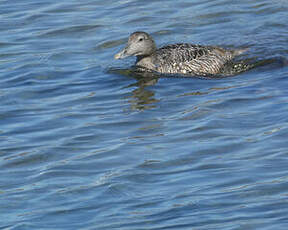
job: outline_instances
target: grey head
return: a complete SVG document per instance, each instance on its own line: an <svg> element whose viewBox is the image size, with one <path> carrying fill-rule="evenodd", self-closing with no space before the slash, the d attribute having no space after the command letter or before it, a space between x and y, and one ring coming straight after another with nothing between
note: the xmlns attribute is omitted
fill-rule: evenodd
<svg viewBox="0 0 288 230"><path fill-rule="evenodd" d="M125 58L129 56L150 56L154 52L156 51L156 47L155 43L153 39L150 35L145 32L138 31L133 33L132 33L129 38L128 42L125 48L114 56L115 59L120 59Z"/></svg>

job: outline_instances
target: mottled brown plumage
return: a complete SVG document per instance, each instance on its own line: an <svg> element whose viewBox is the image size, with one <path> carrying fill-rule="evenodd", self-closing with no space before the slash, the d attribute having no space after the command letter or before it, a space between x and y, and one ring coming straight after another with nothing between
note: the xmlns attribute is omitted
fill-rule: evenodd
<svg viewBox="0 0 288 230"><path fill-rule="evenodd" d="M205 46L183 43L168 45L161 48L157 49L153 38L148 34L144 32L135 32L130 35L127 46L122 51L115 55L115 59L119 59L131 56L136 56L137 58L135 65L154 71L161 73L174 74L194 74L199 75L220 74L227 63L230 63L234 57L242 53L247 50L245 49L227 50L219 47L209 46Z"/></svg>

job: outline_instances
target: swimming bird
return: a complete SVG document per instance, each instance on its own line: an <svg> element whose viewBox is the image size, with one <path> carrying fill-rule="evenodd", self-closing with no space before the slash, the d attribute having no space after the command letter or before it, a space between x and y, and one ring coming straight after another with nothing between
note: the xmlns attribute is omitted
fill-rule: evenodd
<svg viewBox="0 0 288 230"><path fill-rule="evenodd" d="M121 59L130 56L136 56L137 58L135 65L138 67L142 67L147 70L154 71L166 74L183 74L208 75L221 74L226 65L231 62L234 58L247 50L248 49L238 49L230 50L219 47L211 46L205 46L186 43L180 43L168 45L158 49L152 37L147 32L138 31L131 34L125 48L114 56L115 59Z"/></svg>

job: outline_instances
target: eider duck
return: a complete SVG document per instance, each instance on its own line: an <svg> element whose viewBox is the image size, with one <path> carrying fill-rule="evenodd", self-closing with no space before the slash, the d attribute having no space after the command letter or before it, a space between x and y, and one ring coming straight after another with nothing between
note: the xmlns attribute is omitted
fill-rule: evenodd
<svg viewBox="0 0 288 230"><path fill-rule="evenodd" d="M158 49L152 37L146 32L137 31L130 35L127 46L113 57L116 59L121 59L130 56L136 56L137 58L135 65L151 71L155 71L159 73L170 74L181 74L210 75L221 74L225 65L231 62L234 58L247 50L248 49L241 49L227 50L219 47L198 45L186 43L180 43L168 45Z"/></svg>

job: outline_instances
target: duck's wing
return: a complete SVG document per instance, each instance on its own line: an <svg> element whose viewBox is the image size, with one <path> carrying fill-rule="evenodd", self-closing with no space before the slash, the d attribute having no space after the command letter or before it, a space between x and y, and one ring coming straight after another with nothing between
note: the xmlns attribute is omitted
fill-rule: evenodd
<svg viewBox="0 0 288 230"><path fill-rule="evenodd" d="M199 74L203 75L203 73L210 74L214 74L219 73L224 64L233 59L238 53L238 52L227 50L221 48L209 46L203 46L190 44L186 43L177 44L165 46L157 50L155 55L158 63L158 71L166 73L184 73L182 74L191 73Z"/></svg>

